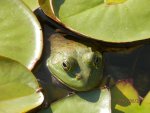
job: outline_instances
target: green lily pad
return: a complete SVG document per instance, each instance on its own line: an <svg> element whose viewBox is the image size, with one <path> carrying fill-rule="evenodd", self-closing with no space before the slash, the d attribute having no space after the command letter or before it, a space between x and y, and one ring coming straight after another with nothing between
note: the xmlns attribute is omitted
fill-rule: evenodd
<svg viewBox="0 0 150 113"><path fill-rule="evenodd" d="M21 0L33 11L37 9L39 7L38 0Z"/></svg>
<svg viewBox="0 0 150 113"><path fill-rule="evenodd" d="M0 55L5 56L11 58L20 62L30 69L32 69L37 61L41 55L42 49L42 45L43 41L42 40L42 34L40 25L37 19L30 9L27 8L21 0L0 0L0 12L1 10L0 17Z"/></svg>
<svg viewBox="0 0 150 113"><path fill-rule="evenodd" d="M122 82L117 83L117 85L111 89L112 101L112 113L133 113L131 112L136 113L147 113L149 112L150 104L150 93L148 93L148 94L143 101L141 105L140 104L140 100L139 96L137 92L134 88L131 83L124 81L120 81Z"/></svg>
<svg viewBox="0 0 150 113"><path fill-rule="evenodd" d="M46 14L56 21L70 29L82 35L99 40L107 42L120 43L130 42L142 40L149 39L150 35L150 18L149 13L150 15L150 10L149 3L150 5L150 0L135 0L137 1L131 0L38 0L41 1L46 1L44 2L39 2L41 6L41 7ZM50 2L46 5L50 7L48 8L42 7L43 6Z"/></svg>
<svg viewBox="0 0 150 113"><path fill-rule="evenodd" d="M65 98L54 103L50 106L50 108L40 111L39 113L111 113L111 107L110 103L111 105L110 93L107 89L103 89L101 90L92 90L94 91L85 92L74 94Z"/></svg>
<svg viewBox="0 0 150 113"><path fill-rule="evenodd" d="M15 61L4 57L0 57L0 96L0 113L22 113L30 110L38 106L42 103L44 98L42 93L40 91L36 92L39 88L39 86L33 74L21 64Z"/></svg>
<svg viewBox="0 0 150 113"><path fill-rule="evenodd" d="M50 1L48 0L38 0L40 6L43 10L46 15L54 19L55 21L55 16L52 11L50 5Z"/></svg>

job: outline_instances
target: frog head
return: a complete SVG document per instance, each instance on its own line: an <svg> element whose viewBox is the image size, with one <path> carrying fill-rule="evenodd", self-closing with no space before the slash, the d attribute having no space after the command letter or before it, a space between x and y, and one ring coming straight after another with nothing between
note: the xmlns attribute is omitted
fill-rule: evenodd
<svg viewBox="0 0 150 113"><path fill-rule="evenodd" d="M103 71L102 62L102 57L101 53L97 51L93 51L90 47L82 46L76 46L75 50L72 45L72 47L70 46L71 47L66 47L64 50L64 47L60 48L59 47L59 51L52 53L47 61L47 65L50 71L55 78L68 87L74 90L79 91L86 91L91 89L99 85L102 78L102 69Z"/></svg>

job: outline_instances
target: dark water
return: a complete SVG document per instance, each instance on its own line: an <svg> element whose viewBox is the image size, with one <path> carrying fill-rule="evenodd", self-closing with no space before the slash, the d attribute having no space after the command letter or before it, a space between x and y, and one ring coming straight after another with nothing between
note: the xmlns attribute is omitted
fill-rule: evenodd
<svg viewBox="0 0 150 113"><path fill-rule="evenodd" d="M140 95L140 96L144 97L150 89L150 45L145 45L138 48L127 54L123 53L105 53L104 56L105 60L105 64L104 75L108 75L112 77L116 80L125 79L131 79L133 80L133 84L134 86L138 91Z"/></svg>

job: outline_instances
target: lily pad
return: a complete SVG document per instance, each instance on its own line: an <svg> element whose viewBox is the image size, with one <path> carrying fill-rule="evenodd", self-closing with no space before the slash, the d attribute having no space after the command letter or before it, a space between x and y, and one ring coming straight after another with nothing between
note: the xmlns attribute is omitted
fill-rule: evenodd
<svg viewBox="0 0 150 113"><path fill-rule="evenodd" d="M15 61L4 57L0 57L0 96L0 113L22 113L30 110L38 106L42 103L44 98L42 93L39 91L38 93L37 91L39 88L39 86L33 74L21 64Z"/></svg>
<svg viewBox="0 0 150 113"><path fill-rule="evenodd" d="M137 41L148 39L149 39L150 35L150 18L149 13L150 15L150 10L149 3L150 5L150 0L135 0L137 1L131 0L39 0L40 5L44 12L54 20L70 29L71 30L85 36L106 42L121 43ZM50 8L43 7L44 5L49 7Z"/></svg>
<svg viewBox="0 0 150 113"><path fill-rule="evenodd" d="M33 11L37 9L39 7L38 0L21 0Z"/></svg>
<svg viewBox="0 0 150 113"><path fill-rule="evenodd" d="M149 112L150 104L150 93L148 93L148 94L143 101L141 105L140 102L140 98L137 92L132 85L132 84L126 81L120 81L122 82L118 82L116 86L111 89L112 101L112 113L132 113L130 112L137 113L147 113Z"/></svg>
<svg viewBox="0 0 150 113"><path fill-rule="evenodd" d="M30 9L28 9L24 3L20 0L0 0L0 12L1 10L0 17L0 55L5 56L11 58L20 62L30 69L32 69L37 61L41 55L42 49L42 45L43 41L42 36L41 27L37 19Z"/></svg>
<svg viewBox="0 0 150 113"><path fill-rule="evenodd" d="M74 94L65 98L54 103L50 106L50 108L40 111L39 113L111 113L111 107L110 103L111 105L110 93L107 89L103 89L101 90L92 90L94 91L85 92Z"/></svg>
<svg viewBox="0 0 150 113"><path fill-rule="evenodd" d="M50 4L50 0L38 0L40 6L43 10L46 15L54 19L55 21L55 17L56 18L51 9Z"/></svg>

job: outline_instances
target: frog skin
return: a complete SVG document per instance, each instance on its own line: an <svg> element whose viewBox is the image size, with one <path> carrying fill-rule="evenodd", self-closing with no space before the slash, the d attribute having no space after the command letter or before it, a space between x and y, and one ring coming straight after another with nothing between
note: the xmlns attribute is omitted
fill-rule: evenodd
<svg viewBox="0 0 150 113"><path fill-rule="evenodd" d="M82 42L76 39L76 40L70 36L71 37L65 37L64 35L57 33L56 33L51 36L50 37L50 48L51 52L50 56L47 61L47 64L48 68L54 77L60 81L63 84L72 89L76 91L86 91L91 89L94 88L99 85L102 78L103 72L102 61L102 57L101 53L97 51L92 47L87 44L84 44L84 42ZM89 44L91 43L89 42L88 42Z"/></svg>

